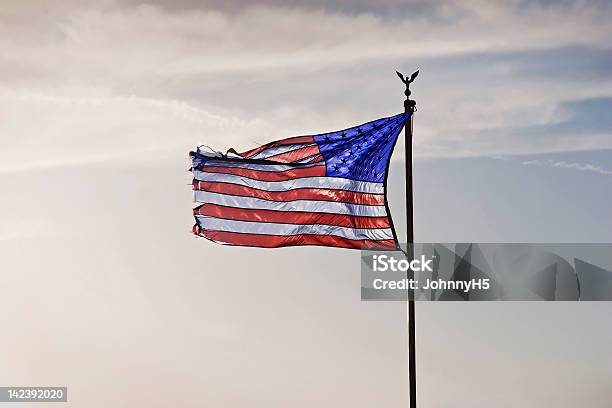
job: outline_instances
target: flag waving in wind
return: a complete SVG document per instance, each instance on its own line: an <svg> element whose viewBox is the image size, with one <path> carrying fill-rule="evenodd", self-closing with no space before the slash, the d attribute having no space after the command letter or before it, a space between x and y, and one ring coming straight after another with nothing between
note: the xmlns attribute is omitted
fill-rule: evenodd
<svg viewBox="0 0 612 408"><path fill-rule="evenodd" d="M225 154L205 151L199 147L190 153L192 163L194 198L198 205L194 210L195 222L193 233L221 244L258 247L275 247L313 245L360 249L397 249L397 241L387 203L387 177L390 158L399 134L410 116L407 112L378 120L344 130L316 135L287 138L241 153L231 149Z"/></svg>

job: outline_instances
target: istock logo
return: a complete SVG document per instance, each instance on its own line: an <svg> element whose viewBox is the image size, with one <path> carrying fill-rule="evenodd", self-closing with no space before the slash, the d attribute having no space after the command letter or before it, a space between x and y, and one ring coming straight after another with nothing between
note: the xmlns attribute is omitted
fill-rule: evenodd
<svg viewBox="0 0 612 408"><path fill-rule="evenodd" d="M399 271L404 272L411 270L414 272L419 272L424 271L433 272L432 265L434 259L426 259L425 255L421 255L420 259L415 259L411 261L404 259L397 259L392 256L384 255L373 255L373 271L381 272L390 271L396 272Z"/></svg>

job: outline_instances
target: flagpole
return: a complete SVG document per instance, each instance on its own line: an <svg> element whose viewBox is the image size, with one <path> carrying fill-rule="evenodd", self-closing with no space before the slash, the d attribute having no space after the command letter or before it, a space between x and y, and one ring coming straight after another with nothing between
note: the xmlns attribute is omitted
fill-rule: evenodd
<svg viewBox="0 0 612 408"><path fill-rule="evenodd" d="M405 112L409 114L409 121L405 126L405 151L406 201L407 231L407 254L410 258L414 258L414 250L413 246L414 240L413 203L412 152L413 128L413 117L416 110L416 101L410 99L411 92L409 87L419 73L419 70L412 74L410 78L404 76L400 73L396 71L402 82L406 85L404 107ZM408 295L409 295L407 311L408 319L408 349L410 404L410 408L416 408L416 356L415 321L415 312L414 289L410 288ZM414 278L414 272L408 270L408 279Z"/></svg>

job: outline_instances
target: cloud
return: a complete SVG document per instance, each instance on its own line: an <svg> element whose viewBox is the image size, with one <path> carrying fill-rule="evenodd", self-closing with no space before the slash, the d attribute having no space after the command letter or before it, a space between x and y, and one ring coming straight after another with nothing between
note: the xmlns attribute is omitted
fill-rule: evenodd
<svg viewBox="0 0 612 408"><path fill-rule="evenodd" d="M4 130L5 148L1 154L3 158L0 171L22 171L28 169L80 164L86 162L102 162L106 160L136 160L141 161L162 160L177 154L187 160L187 150L196 145L199 141L220 144L224 137L235 134L263 133L267 129L257 120L245 121L230 115L217 114L195 107L184 101L127 96L71 96L30 92L0 94L0 105L6 116L1 126ZM12 141L7 135L13 136Z"/></svg>
<svg viewBox="0 0 612 408"><path fill-rule="evenodd" d="M607 149L612 148L612 121L609 116L609 111L612 107L612 97L596 97L592 98L562 101L557 104L556 108L548 113L548 118L541 123L525 124L523 120L516 123L509 123L504 126L491 127L474 130L468 135L468 131L463 131L464 137L470 141L466 145L488 151L492 154L528 154L565 151Z"/></svg>
<svg viewBox="0 0 612 408"><path fill-rule="evenodd" d="M495 154L518 154L610 147L609 132L575 120L582 137L557 137L561 125L577 108L566 103L612 96L609 8L598 2L572 2L557 6L531 2L385 2L357 1L277 2L154 2L148 5L133 1L67 2L52 8L34 0L0 5L0 103L3 113L0 132L3 143L0 168L27 168L33 166L118 158L147 161L149 154L159 154L167 158L202 142L223 150L231 145L240 148L288 136L333 130L395 113L401 108L402 90L393 69L423 68L413 91L419 105L415 126L416 153L421 157L448 157Z"/></svg>
<svg viewBox="0 0 612 408"><path fill-rule="evenodd" d="M535 159L533 160L522 161L522 165L535 165L540 166L553 167L565 169L571 169L579 171L584 171L591 172L608 175L612 175L612 171L606 170L599 166L593 164L585 163L580 163L564 161L542 160Z"/></svg>
<svg viewBox="0 0 612 408"><path fill-rule="evenodd" d="M498 52L556 48L569 45L606 46L612 29L605 23L606 15L596 6L535 9L520 14L511 6L488 2L472 2L454 6L450 3L440 3L434 10L454 8L458 17L450 23L421 19L406 6L402 19L391 20L380 14L365 11L352 13L317 9L263 5L242 4L238 12L228 12L204 5L187 11L177 10L168 11L165 6L116 4L98 7L80 6L51 12L51 19L37 18L47 30L48 37L26 30L19 24L7 25L14 35L11 42L4 40L5 60L44 61L49 72L59 76L82 73L134 79L134 75L170 76L194 74L205 75L222 75L259 72L274 69L311 70L383 58L412 58L494 51ZM572 25L579 29L580 37L566 27L567 12L572 12ZM420 2L411 7L421 10L425 3ZM25 5L22 14L29 14ZM375 3L361 2L367 6Z"/></svg>

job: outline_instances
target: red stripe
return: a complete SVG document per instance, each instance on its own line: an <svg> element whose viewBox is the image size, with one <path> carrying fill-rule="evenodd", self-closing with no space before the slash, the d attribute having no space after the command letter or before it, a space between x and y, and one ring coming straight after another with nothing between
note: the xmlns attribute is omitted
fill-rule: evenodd
<svg viewBox="0 0 612 408"><path fill-rule="evenodd" d="M197 207L193 210L194 215L200 215L233 220L276 223L295 224L313 224L330 225L353 228L390 228L390 224L387 217L373 217L353 216L341 214L302 212L290 212L255 209L247 209L227 207L214 204L204 204Z"/></svg>
<svg viewBox="0 0 612 408"><path fill-rule="evenodd" d="M214 173L233 174L263 181L284 181L302 177L318 177L326 175L326 169L324 165L318 165L304 168L299 168L283 171L265 171L248 169L236 167L226 167L204 166L203 168L203 172Z"/></svg>
<svg viewBox="0 0 612 408"><path fill-rule="evenodd" d="M194 180L193 185L194 190L197 190L248 197L253 197L267 200L276 201L313 200L340 202L355 204L372 205L384 205L384 195L329 189L306 188L283 191L272 191L262 190L230 183L210 182L206 182Z"/></svg>
<svg viewBox="0 0 612 408"><path fill-rule="evenodd" d="M257 154L267 149L284 145L291 144L314 143L314 139L313 136L297 136L269 143L259 147L239 154L241 156L247 158Z"/></svg>
<svg viewBox="0 0 612 408"><path fill-rule="evenodd" d="M310 156L321 153L320 152L318 144L313 146L309 146L294 150L284 153L272 156L267 157L266 160L271 160L284 163L290 163L301 160Z"/></svg>
<svg viewBox="0 0 612 408"><path fill-rule="evenodd" d="M270 248L277 247L311 245L326 246L359 249L385 249L389 250L397 248L394 240L353 240L330 235L304 235L280 236L249 234L244 234L231 232L215 231L207 231L196 229L196 235L199 235L221 244L232 245Z"/></svg>

